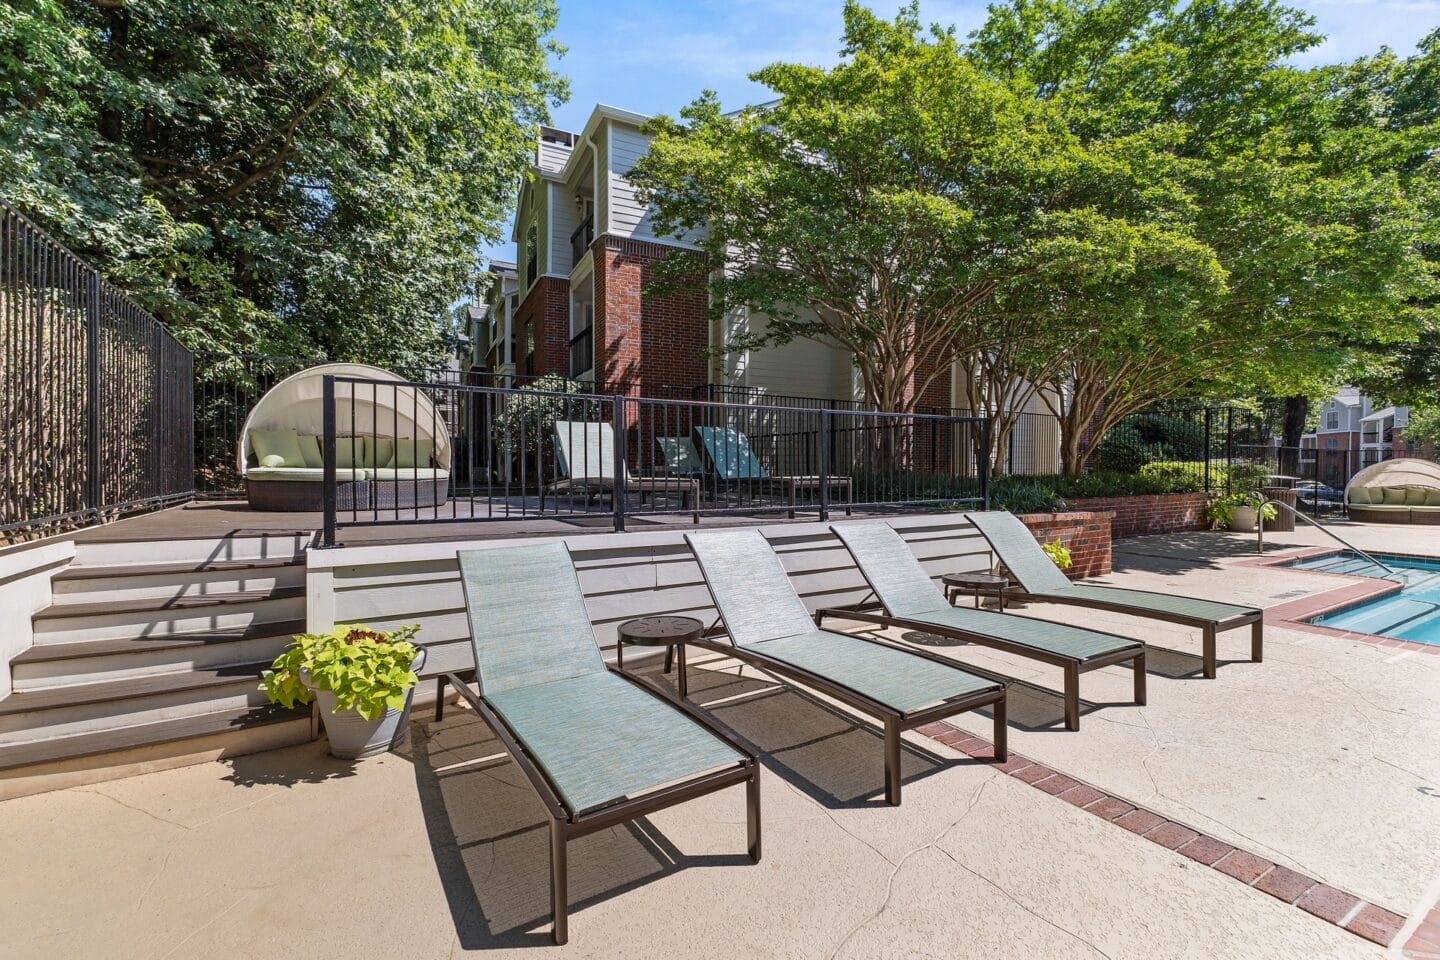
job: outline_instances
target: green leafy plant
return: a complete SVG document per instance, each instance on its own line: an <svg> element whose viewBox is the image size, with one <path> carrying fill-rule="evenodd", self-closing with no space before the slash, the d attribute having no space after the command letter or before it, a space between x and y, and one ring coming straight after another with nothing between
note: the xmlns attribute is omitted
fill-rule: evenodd
<svg viewBox="0 0 1440 960"><path fill-rule="evenodd" d="M514 447L521 447L528 453L547 448L552 440L554 423L563 420L591 422L600 419L598 403L588 397L586 385L556 373L542 375L533 382L506 396L495 412L492 430L497 443Z"/></svg>
<svg viewBox="0 0 1440 960"><path fill-rule="evenodd" d="M1235 493L1217 498L1206 509L1206 516L1226 528L1233 526L1235 510L1246 507L1257 510L1263 520L1268 521L1276 518L1278 511L1274 504L1266 503L1263 493L1253 492Z"/></svg>
<svg viewBox="0 0 1440 960"><path fill-rule="evenodd" d="M337 712L353 709L366 719L375 719L388 708L403 709L408 692L419 681L411 666L419 650L412 640L420 626L405 626L393 631L374 631L361 626L339 625L325 634L299 634L262 675L261 688L271 701L288 707L312 702L313 692L301 675L304 670L312 688L334 692Z"/></svg>
<svg viewBox="0 0 1440 960"><path fill-rule="evenodd" d="M1042 549L1049 558L1062 570L1067 569L1073 565L1073 560L1071 552L1064 544L1058 536L1054 541L1042 544Z"/></svg>

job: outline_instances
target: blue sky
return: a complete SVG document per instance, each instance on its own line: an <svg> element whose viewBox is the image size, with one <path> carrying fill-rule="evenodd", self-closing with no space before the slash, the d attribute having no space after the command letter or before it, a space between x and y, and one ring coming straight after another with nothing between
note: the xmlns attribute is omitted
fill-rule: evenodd
<svg viewBox="0 0 1440 960"><path fill-rule="evenodd" d="M704 89L714 89L729 108L768 99L765 89L747 79L747 73L779 59L827 65L835 60L841 28L842 0L561 0L557 39L568 48L556 67L571 78L571 99L553 111L553 122L561 128L580 130L597 101L645 113L673 113ZM1306 64L1350 60L1387 44L1403 54L1412 52L1417 42L1440 22L1440 0L1303 0L1292 4L1310 11L1328 40L1300 60ZM921 0L922 20L955 25L962 35L978 27L986 14L984 0ZM873 0L870 6L887 16L900 4L894 0ZM502 259L513 259L513 245L503 244L485 252Z"/></svg>

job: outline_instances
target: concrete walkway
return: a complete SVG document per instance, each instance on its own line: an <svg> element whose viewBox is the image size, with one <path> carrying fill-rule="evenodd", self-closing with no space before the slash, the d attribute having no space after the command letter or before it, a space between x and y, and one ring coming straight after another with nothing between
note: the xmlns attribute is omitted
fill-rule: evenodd
<svg viewBox="0 0 1440 960"><path fill-rule="evenodd" d="M1380 958L1382 948L917 734L909 739L904 806L883 806L879 736L833 705L714 660L692 672L692 695L765 753L763 863L745 860L742 790L713 795L577 841L571 849L571 942L562 955L578 957L993 958ZM521 774L472 715L458 709L441 724L418 723L404 752L351 766L328 758L321 743L0 803L0 954L8 958L314 957L443 958L470 952L549 952L544 816ZM1176 652L1152 655L1149 707L1129 706L1127 669L1085 675L1081 693L1091 703L1076 734L1060 726L1059 672L970 647L934 646L961 661L1003 668L1032 686L1012 686L1012 750L1409 916L1440 869L1440 660L1294 630L1268 630L1265 664L1224 663L1216 681L1199 678L1198 638L1149 623L1035 606L1025 611L1129 632ZM1246 543L1233 536L1200 534L1122 543L1113 583L1267 604L1319 589L1312 574L1244 566ZM1221 638L1221 659L1246 656L1246 638ZM986 719L961 724L988 736ZM1297 533L1286 545L1317 542Z"/></svg>

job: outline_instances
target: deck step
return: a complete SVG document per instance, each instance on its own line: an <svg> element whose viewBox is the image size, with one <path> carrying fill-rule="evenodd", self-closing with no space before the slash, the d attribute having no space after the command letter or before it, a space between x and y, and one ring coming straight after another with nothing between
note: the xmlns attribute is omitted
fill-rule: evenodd
<svg viewBox="0 0 1440 960"><path fill-rule="evenodd" d="M35 690L15 691L0 701L0 717L142 698L162 694L201 690L257 681L262 671L270 666L269 660L248 663L78 684L56 686Z"/></svg>
<svg viewBox="0 0 1440 960"><path fill-rule="evenodd" d="M228 560L163 562L155 563L121 563L90 565L72 565L54 576L51 582L60 583L68 581L119 577L177 575L210 572L239 572L303 566L304 560L300 557L282 557Z"/></svg>
<svg viewBox="0 0 1440 960"><path fill-rule="evenodd" d="M0 744L0 770L11 770L35 765L218 734L238 733L274 724L309 720L309 707L288 710L274 703L77 734L51 739L19 743Z"/></svg>
<svg viewBox="0 0 1440 960"><path fill-rule="evenodd" d="M148 613L169 614L269 600L279 600L304 597L304 585L280 587L264 591L215 594L169 598L143 598L108 601L57 602L33 615L33 621L38 625L46 621L69 618L103 616L134 613Z"/></svg>
<svg viewBox="0 0 1440 960"><path fill-rule="evenodd" d="M135 636L35 645L13 658L11 665L34 664L82 658L198 648L221 644L280 636L288 637L305 630L305 622L302 618L269 622L261 622L227 629L145 636Z"/></svg>

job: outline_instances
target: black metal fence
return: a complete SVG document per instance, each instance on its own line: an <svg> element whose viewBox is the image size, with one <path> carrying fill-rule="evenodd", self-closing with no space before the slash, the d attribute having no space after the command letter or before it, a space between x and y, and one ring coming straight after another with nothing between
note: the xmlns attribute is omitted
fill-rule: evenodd
<svg viewBox="0 0 1440 960"><path fill-rule="evenodd" d="M973 454L984 443L988 422L980 418L694 401L415 382L399 383L347 377L326 377L324 446L324 544L333 545L343 527L545 518L624 531L628 518L698 522L701 515L806 515L824 520L834 512L987 504L988 470ZM443 406L464 411L468 431L456 432L440 411Z"/></svg>
<svg viewBox="0 0 1440 960"><path fill-rule="evenodd" d="M0 539L11 540L91 523L128 511L167 504L188 498L193 493L193 357L162 324L102 278L98 272L9 205L0 200L0 437L5 447L0 473Z"/></svg>

